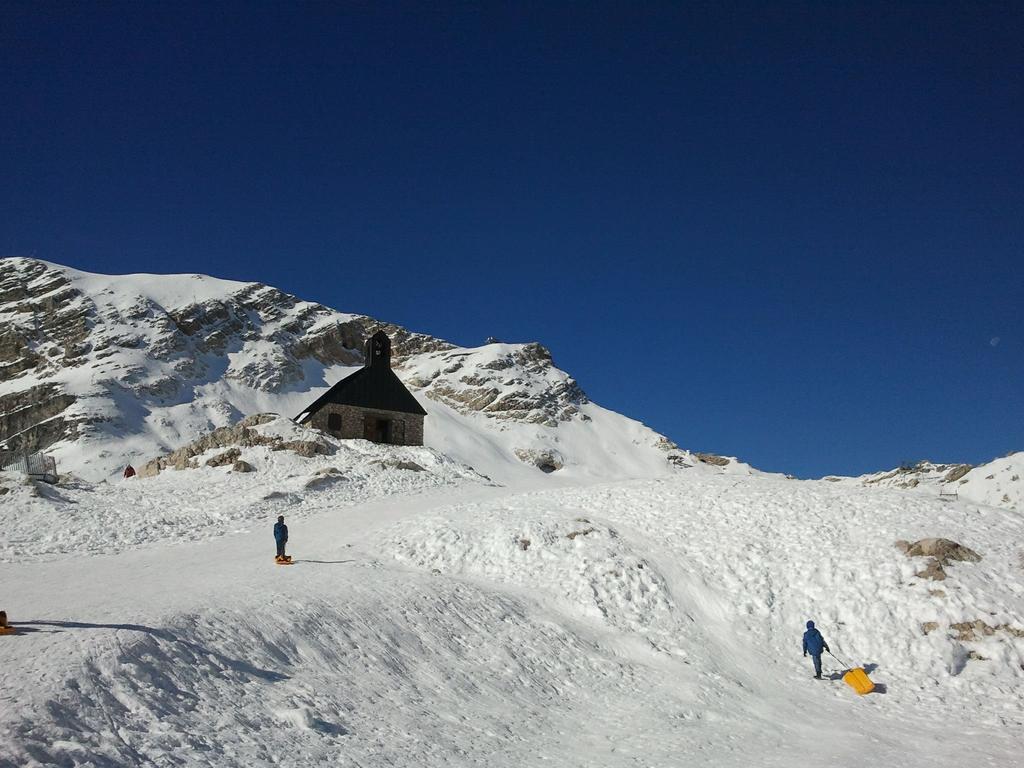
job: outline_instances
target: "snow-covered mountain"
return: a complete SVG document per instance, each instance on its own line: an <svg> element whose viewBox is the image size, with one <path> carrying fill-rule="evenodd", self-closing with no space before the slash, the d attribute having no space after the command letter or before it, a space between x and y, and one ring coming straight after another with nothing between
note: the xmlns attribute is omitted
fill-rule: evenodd
<svg viewBox="0 0 1024 768"><path fill-rule="evenodd" d="M823 480L846 485L858 485L871 488L893 488L911 490L946 499L956 497L991 506L997 506L1013 510L1024 510L1024 452L1016 452L977 466L966 464L938 464L928 461L924 461L890 470L862 475L857 477L827 476Z"/></svg>
<svg viewBox="0 0 1024 768"><path fill-rule="evenodd" d="M713 471L745 474L753 471L740 461L686 452L644 425L595 405L569 375L556 367L541 344L490 343L470 349L365 316L340 312L259 283L232 282L201 275L96 275L24 257L0 260L0 442L14 449L45 449L56 456L61 469L94 481L114 475L128 462L138 464L188 443L204 433L262 411L295 416L327 388L363 363L363 340L378 328L392 337L395 369L427 411L426 444L491 476L508 479L552 471L564 477L585 474L606 478L666 475L683 466L698 464Z"/></svg>

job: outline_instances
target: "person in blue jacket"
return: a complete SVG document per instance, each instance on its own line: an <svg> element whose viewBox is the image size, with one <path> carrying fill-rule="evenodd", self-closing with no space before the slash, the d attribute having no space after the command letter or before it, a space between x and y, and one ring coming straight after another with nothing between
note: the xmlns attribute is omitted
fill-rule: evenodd
<svg viewBox="0 0 1024 768"><path fill-rule="evenodd" d="M803 636L803 654L805 658L809 652L813 660L815 672L814 679L821 679L821 655L823 650L831 652L829 647L819 630L815 628L814 621L808 621L806 625L807 629Z"/></svg>
<svg viewBox="0 0 1024 768"><path fill-rule="evenodd" d="M279 516L277 522L274 527L274 535L277 547L277 552L276 559L286 559L285 550L285 546L288 540L288 529L283 516Z"/></svg>

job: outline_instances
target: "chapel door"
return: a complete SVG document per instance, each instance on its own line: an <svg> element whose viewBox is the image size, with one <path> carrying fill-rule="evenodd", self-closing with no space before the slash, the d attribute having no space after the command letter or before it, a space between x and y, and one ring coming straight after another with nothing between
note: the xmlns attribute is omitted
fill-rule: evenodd
<svg viewBox="0 0 1024 768"><path fill-rule="evenodd" d="M389 443L391 434L391 421L374 416L364 416L364 438L373 442L380 443Z"/></svg>

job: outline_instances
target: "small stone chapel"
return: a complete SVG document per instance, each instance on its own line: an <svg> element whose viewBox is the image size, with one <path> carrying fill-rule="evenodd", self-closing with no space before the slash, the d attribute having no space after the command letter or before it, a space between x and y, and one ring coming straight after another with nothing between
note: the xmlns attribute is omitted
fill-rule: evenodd
<svg viewBox="0 0 1024 768"><path fill-rule="evenodd" d="M366 341L366 361L364 367L336 383L299 415L297 421L342 439L363 438L377 443L418 446L423 445L425 411L391 368L391 341L383 331L378 331Z"/></svg>

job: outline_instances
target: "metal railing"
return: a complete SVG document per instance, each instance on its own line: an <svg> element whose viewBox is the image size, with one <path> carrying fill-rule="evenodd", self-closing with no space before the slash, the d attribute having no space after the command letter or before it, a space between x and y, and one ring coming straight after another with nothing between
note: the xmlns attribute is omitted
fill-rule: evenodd
<svg viewBox="0 0 1024 768"><path fill-rule="evenodd" d="M20 472L30 478L50 483L57 483L56 461L54 457L43 453L25 454L19 454L11 452L1 452L0 457L0 470L5 471Z"/></svg>

